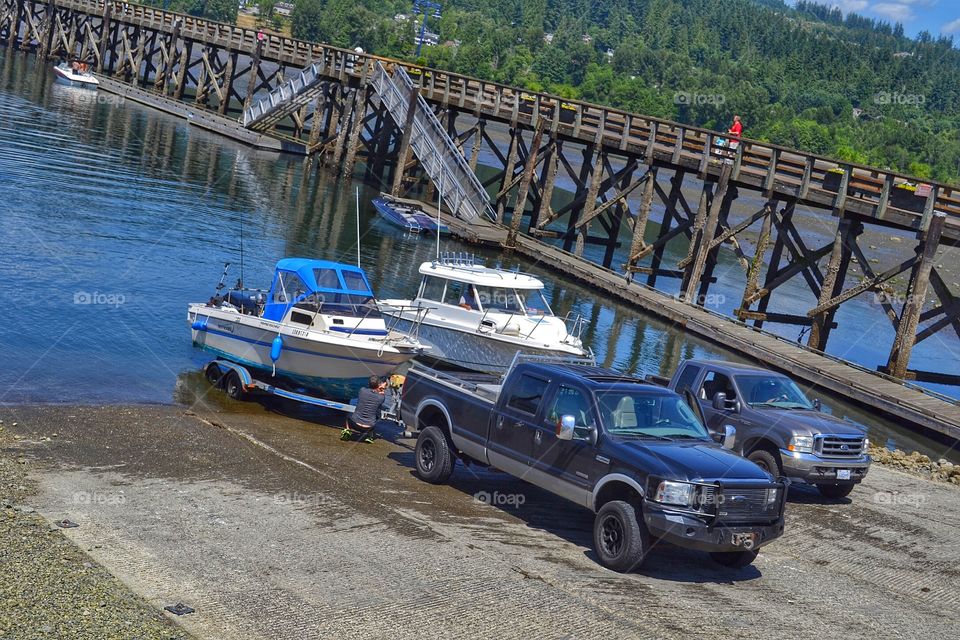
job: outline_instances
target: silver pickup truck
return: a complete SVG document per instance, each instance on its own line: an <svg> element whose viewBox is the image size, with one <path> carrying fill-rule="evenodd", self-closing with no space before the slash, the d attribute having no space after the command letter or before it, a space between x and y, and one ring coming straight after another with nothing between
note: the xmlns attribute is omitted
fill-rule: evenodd
<svg viewBox="0 0 960 640"><path fill-rule="evenodd" d="M823 412L818 401L811 402L791 379L781 374L750 365L708 360L689 360L682 363L667 386L678 393L692 392L700 402L709 430L722 433L728 424L736 428L736 451L774 475L816 485L821 494L830 498L843 498L866 476L870 463L867 435L862 428Z"/></svg>

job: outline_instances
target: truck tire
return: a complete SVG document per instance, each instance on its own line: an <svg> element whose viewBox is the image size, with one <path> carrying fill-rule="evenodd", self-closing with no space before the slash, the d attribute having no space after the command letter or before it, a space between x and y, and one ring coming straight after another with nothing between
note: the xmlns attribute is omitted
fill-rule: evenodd
<svg viewBox="0 0 960 640"><path fill-rule="evenodd" d="M845 497L849 495L853 489L855 485L851 483L849 484L817 484L816 486L819 492L826 498L837 499Z"/></svg>
<svg viewBox="0 0 960 640"><path fill-rule="evenodd" d="M782 475L778 461L775 455L764 449L756 449L749 454L746 458L769 473L776 479Z"/></svg>
<svg viewBox="0 0 960 640"><path fill-rule="evenodd" d="M594 523L594 548L602 565L617 572L628 572L640 566L644 560L650 548L650 536L642 517L632 505L625 501L613 500L603 505L597 513Z"/></svg>
<svg viewBox="0 0 960 640"><path fill-rule="evenodd" d="M749 566L757 557L759 552L756 550L743 550L731 552L711 552L710 557L715 563L728 568L741 568Z"/></svg>
<svg viewBox="0 0 960 640"><path fill-rule="evenodd" d="M435 484L443 484L447 482L453 471L454 463L454 458L445 435L438 427L429 426L421 431L416 442L415 455L416 473L422 480Z"/></svg>

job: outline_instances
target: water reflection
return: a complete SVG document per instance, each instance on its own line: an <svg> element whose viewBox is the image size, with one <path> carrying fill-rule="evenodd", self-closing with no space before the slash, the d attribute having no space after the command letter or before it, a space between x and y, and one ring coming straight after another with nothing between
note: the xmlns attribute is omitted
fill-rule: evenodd
<svg viewBox="0 0 960 640"><path fill-rule="evenodd" d="M0 402L165 402L196 395L183 389L183 376L199 368L205 357L189 345L186 303L210 297L226 262L231 262L230 283L241 274L249 286L267 286L277 258L298 255L353 262L357 255L357 187L359 191L360 259L381 297L409 297L419 283L418 265L437 254L433 240L414 238L380 221L370 203L377 189L347 181L338 182L325 172L305 171L302 159L252 151L139 105L88 99L70 88L53 84L52 73L29 57L0 51L0 107L7 116L0 124L0 175L4 225L0 229L0 276L8 301L8 314L0 329L6 365L0 372ZM509 255L503 256L444 239L442 250L476 252L490 262L531 271L548 279L546 294L557 315L581 314L589 320L582 335L602 364L639 374L670 375L682 358L732 355L602 297L583 285L558 282L541 268ZM826 399L834 412L871 426L876 433L939 457L945 448L870 417L836 399Z"/></svg>

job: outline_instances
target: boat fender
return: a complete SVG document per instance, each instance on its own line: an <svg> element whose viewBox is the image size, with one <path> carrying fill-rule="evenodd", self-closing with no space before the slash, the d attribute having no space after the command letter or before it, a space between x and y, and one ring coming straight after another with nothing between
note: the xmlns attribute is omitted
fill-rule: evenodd
<svg viewBox="0 0 960 640"><path fill-rule="evenodd" d="M519 324L515 323L509 323L503 328L502 333L505 335L509 335L516 336L520 334L520 328Z"/></svg>
<svg viewBox="0 0 960 640"><path fill-rule="evenodd" d="M207 328L207 324L208 318L204 317L205 318L195 320L191 325L191 329L198 331L205 331Z"/></svg>
<svg viewBox="0 0 960 640"><path fill-rule="evenodd" d="M279 335L277 335L272 342L270 353L271 361L276 362L280 358L283 345L282 337Z"/></svg>

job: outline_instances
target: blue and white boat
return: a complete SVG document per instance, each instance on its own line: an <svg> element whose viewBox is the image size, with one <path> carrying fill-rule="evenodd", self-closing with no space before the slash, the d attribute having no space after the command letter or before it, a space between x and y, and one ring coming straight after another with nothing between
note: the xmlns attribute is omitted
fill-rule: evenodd
<svg viewBox="0 0 960 640"><path fill-rule="evenodd" d="M381 194L381 197L373 199L372 202L381 217L393 224L415 234L427 233L445 235L450 234L447 226L429 215L421 209L411 205L403 203L386 194Z"/></svg>
<svg viewBox="0 0 960 640"><path fill-rule="evenodd" d="M54 71L58 80L66 84L74 86L86 87L96 89L99 85L99 81L89 69L85 63L75 63L76 67L69 65L65 62L54 67Z"/></svg>
<svg viewBox="0 0 960 640"><path fill-rule="evenodd" d="M364 271L358 267L334 262L301 258L285 258L277 263L270 290L233 289L204 303L191 303L188 308L188 320L194 345L209 353L282 381L286 380L337 399L352 399L371 375L386 376L424 349L414 335L397 331L383 319Z"/></svg>

